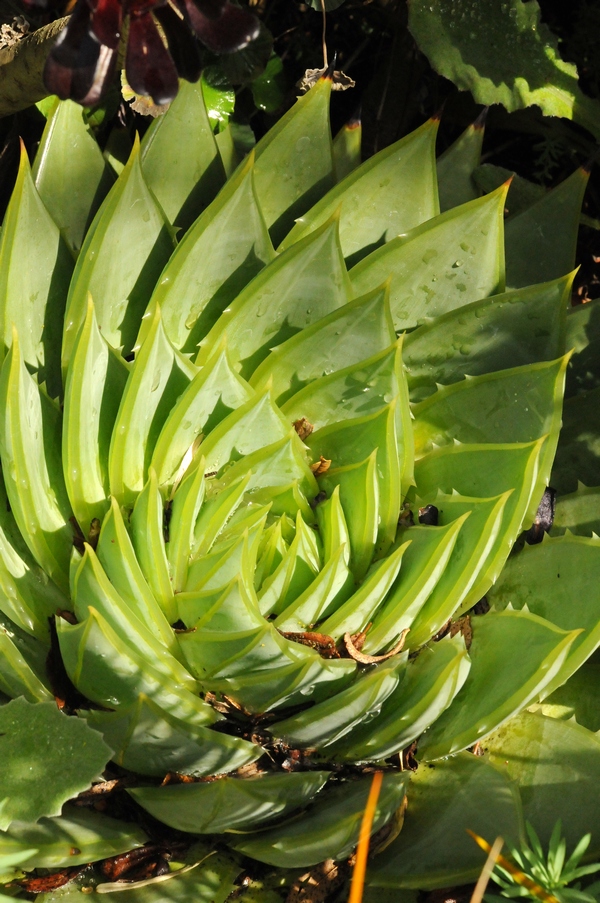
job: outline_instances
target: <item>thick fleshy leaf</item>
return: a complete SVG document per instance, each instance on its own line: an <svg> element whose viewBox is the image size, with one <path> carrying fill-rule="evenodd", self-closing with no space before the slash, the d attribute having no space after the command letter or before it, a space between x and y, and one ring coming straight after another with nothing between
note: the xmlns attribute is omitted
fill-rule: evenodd
<svg viewBox="0 0 600 903"><path fill-rule="evenodd" d="M92 301L88 298L88 307L85 320L75 343L66 381L64 407L64 422L62 438L63 468L65 483L71 505L83 532L86 536L94 518L102 519L108 508L109 483L108 466L110 442L120 402L129 373L126 363L107 343L99 331Z"/></svg>
<svg viewBox="0 0 600 903"><path fill-rule="evenodd" d="M142 490L148 476L148 471L155 445L169 413L196 373L194 366L173 348L166 335L161 321L160 310L157 305L148 316L147 328L142 345L137 355L124 390L112 435L109 456L109 477L111 493L121 505L131 505Z"/></svg>
<svg viewBox="0 0 600 903"><path fill-rule="evenodd" d="M19 864L23 868L56 868L80 865L106 857L114 856L138 848L147 842L147 837L140 827L111 818L89 809L71 806L66 806L62 815L51 818L42 818L36 825L17 820L12 823L9 831L0 833L0 855L6 855L22 850L29 850L30 854Z"/></svg>
<svg viewBox="0 0 600 903"><path fill-rule="evenodd" d="M22 345L22 355L31 370L37 373L39 382L45 382L52 398L62 393L59 357L60 333L65 307L65 298L73 268L72 258L58 228L44 206L32 179L28 158L23 144L18 175L4 220L0 242L0 351L3 358L11 345L13 328L17 327Z"/></svg>
<svg viewBox="0 0 600 903"><path fill-rule="evenodd" d="M598 450L600 439L600 387L566 399L563 408L563 422L550 481L552 485L560 494L575 492L580 481L587 486L600 486L600 457Z"/></svg>
<svg viewBox="0 0 600 903"><path fill-rule="evenodd" d="M335 177L337 182L341 181L361 164L362 125L359 115L349 120L339 131L335 137L332 146Z"/></svg>
<svg viewBox="0 0 600 903"><path fill-rule="evenodd" d="M561 630L542 618L528 612L507 611L495 612L471 620L473 638L469 651L471 663L469 678L448 710L436 722L419 742L419 754L428 762L464 749L485 737L536 698L550 683L563 665L578 632ZM523 649L527 649L527 655L523 656Z"/></svg>
<svg viewBox="0 0 600 903"><path fill-rule="evenodd" d="M440 207L441 213L445 211L477 198L480 194L473 178L473 173L479 165L484 134L484 120L478 119L466 129L459 137L436 161Z"/></svg>
<svg viewBox="0 0 600 903"><path fill-rule="evenodd" d="M176 717L163 709L142 693L138 700L132 707L114 712L90 711L86 713L86 720L93 728L103 734L105 740L115 751L112 758L117 764L135 773L162 778L170 772L198 777L231 771L253 762L264 753L259 745L196 725Z"/></svg>
<svg viewBox="0 0 600 903"><path fill-rule="evenodd" d="M329 118L330 78L321 78L309 92L298 99L293 107L279 119L256 146L255 184L260 206L274 242L278 244L293 225L296 218L306 212L334 183L332 145Z"/></svg>
<svg viewBox="0 0 600 903"><path fill-rule="evenodd" d="M453 384L468 374L474 376L554 359L573 346L565 338L565 312L569 302L572 278L568 276L555 281L483 299L444 314L409 333L404 339L403 356L412 400L417 401L433 392L438 384Z"/></svg>
<svg viewBox="0 0 600 903"><path fill-rule="evenodd" d="M557 801L559 797L563 833L569 847L574 846L586 832L591 832L592 840L589 853L597 856L600 849L598 794L598 777L600 742L597 736L572 721L562 721L536 713L524 712L490 737L484 744L490 755L490 762L520 788L525 818L533 825L542 843L546 847L556 821Z"/></svg>
<svg viewBox="0 0 600 903"><path fill-rule="evenodd" d="M147 484L137 498L131 517L131 537L136 556L143 574L169 623L174 623L176 619L176 608L164 539L164 507L155 472L150 468Z"/></svg>
<svg viewBox="0 0 600 903"><path fill-rule="evenodd" d="M506 280L509 287L516 288L554 279L571 272L574 268L580 211L590 170L580 169L530 207L508 220L505 227L506 259Z"/></svg>
<svg viewBox="0 0 600 903"><path fill-rule="evenodd" d="M563 534L567 530L576 535L590 536L594 533L600 536L600 488L590 488L580 485L577 492L570 494L559 496L557 500L555 514L551 531L552 536Z"/></svg>
<svg viewBox="0 0 600 903"><path fill-rule="evenodd" d="M69 560L73 538L73 531L69 521L71 513L63 477L60 450L61 415L57 405L47 397L29 374L15 333L10 352L5 360L0 377L0 450L7 493L11 508L22 535L37 561L60 589L67 591Z"/></svg>
<svg viewBox="0 0 600 903"><path fill-rule="evenodd" d="M504 290L503 212L506 185L495 192L448 211L400 236L372 253L351 269L350 278L355 294L362 294L374 288L390 277L390 302L396 331L415 326L426 317L437 316Z"/></svg>
<svg viewBox="0 0 600 903"><path fill-rule="evenodd" d="M371 863L367 881L373 887L418 888L431 889L459 885L476 880L485 862L485 855L467 834L467 828L486 838L501 836L516 846L523 837L522 815L518 792L514 785L482 759L465 752L455 757L418 770L413 774L408 791L408 808L403 829L398 838Z"/></svg>
<svg viewBox="0 0 600 903"><path fill-rule="evenodd" d="M45 666L48 652L48 646L25 633L7 617L0 615L0 691L10 698L23 697L30 703L51 701L53 697L49 689Z"/></svg>
<svg viewBox="0 0 600 903"><path fill-rule="evenodd" d="M188 466L202 434L209 434L229 413L248 401L252 395L252 389L236 372L232 366L226 348L221 346L194 377L172 408L165 422L154 448L151 465L157 473L159 484L170 489L181 475L180 468Z"/></svg>
<svg viewBox="0 0 600 903"><path fill-rule="evenodd" d="M366 161L328 192L326 196L299 219L281 247L286 248L324 223L338 210L340 219L340 240L344 256L351 265L382 244L434 217L439 212L434 157L438 121L432 119L410 134ZM370 283L369 290L384 281L388 273L375 283Z"/></svg>
<svg viewBox="0 0 600 903"><path fill-rule="evenodd" d="M569 397L583 390L590 390L600 386L600 300L596 300L589 303L581 304L569 309L566 321L566 337L565 346L566 350L574 349L574 353L569 362L565 392L565 397Z"/></svg>
<svg viewBox="0 0 600 903"><path fill-rule="evenodd" d="M518 609L525 608L565 630L582 630L570 648L566 661L551 683L544 688L544 696L566 681L595 650L600 644L600 598L594 588L600 578L600 539L586 538L567 534L556 538L546 537L542 543L524 547L522 551L509 559L497 582L490 590L489 601L498 608L504 608L509 604Z"/></svg>
<svg viewBox="0 0 600 903"><path fill-rule="evenodd" d="M561 686L554 690L536 710L553 717L565 720L575 719L579 725L597 734L600 729L600 698L597 691L600 681L600 659L595 653ZM529 707L531 712L535 707Z"/></svg>
<svg viewBox="0 0 600 903"><path fill-rule="evenodd" d="M330 773L326 771L314 771L285 774L266 774L246 779L226 778L213 783L185 784L177 786L160 788L131 788L130 795L154 817L178 830L201 834L211 834L252 829L279 816L286 815L295 809L304 808L326 783Z"/></svg>
<svg viewBox="0 0 600 903"><path fill-rule="evenodd" d="M47 121L32 169L33 178L43 203L55 222L72 253L76 255L81 247L86 231L112 183L114 175L106 162L91 130L84 122L84 114L80 105L68 100L57 102Z"/></svg>
<svg viewBox="0 0 600 903"><path fill-rule="evenodd" d="M165 114L156 118L144 136L140 152L142 171L147 184L161 206L170 223L176 227L186 230L202 211L215 197L225 180L224 173L206 110L200 83L180 80L178 93Z"/></svg>
<svg viewBox="0 0 600 903"><path fill-rule="evenodd" d="M297 519L295 536L277 569L264 581L258 596L259 609L265 617L271 614L279 614L302 593L314 580L320 569L320 555L315 533L307 526L299 512Z"/></svg>
<svg viewBox="0 0 600 903"><path fill-rule="evenodd" d="M260 272L225 311L202 343L197 363L203 365L218 343L225 337L232 362L241 363L240 373L244 378L248 378L273 348L348 302L351 296L347 272L341 254L338 236L338 220L334 217L305 239L297 243Z"/></svg>
<svg viewBox="0 0 600 903"><path fill-rule="evenodd" d="M306 813L285 824L230 844L234 849L260 861L286 868L314 865L325 858L344 859L349 856L358 841L360 826L372 780L369 775L353 782L341 783L325 792ZM400 807L405 795L409 773L399 774L385 774L371 831L373 835L388 822Z"/></svg>
<svg viewBox="0 0 600 903"><path fill-rule="evenodd" d="M69 291L63 337L62 362L65 369L71 357L76 337L86 316L88 291L92 295L99 327L103 336L111 346L127 355L133 348L142 316L159 275L173 250L173 241L162 212L148 188L143 177L139 157L139 144L136 143L127 164L99 210L87 234L79 256Z"/></svg>
<svg viewBox="0 0 600 903"><path fill-rule="evenodd" d="M294 748L312 747L320 749L326 748L351 732L378 718L381 707L393 692L402 678L406 665L406 656L397 656L389 661L381 664L360 676L350 687L313 707L299 714L269 726L270 733Z"/></svg>
<svg viewBox="0 0 600 903"><path fill-rule="evenodd" d="M421 650L417 658L410 662L400 683L368 724L360 724L345 738L330 750L334 758L340 757L348 761L382 760L407 747L415 740L446 710L465 683L470 669L470 662L462 636L458 635L453 638L448 637Z"/></svg>
<svg viewBox="0 0 600 903"><path fill-rule="evenodd" d="M288 604L274 622L276 627L283 631L306 631L315 626L317 622L326 618L344 602L354 589L354 580L348 568L347 544L342 544L334 554L329 558L320 572L301 594Z"/></svg>
<svg viewBox="0 0 600 903"><path fill-rule="evenodd" d="M34 822L43 816L59 815L63 804L71 797L88 787L92 781L104 768L112 752L98 734L77 718L69 718L58 710L53 701L32 704L19 697L0 708L0 742L2 749L3 768L0 787L0 796L5 799L0 816L0 829L5 831L13 820ZM47 780L50 773L53 777L52 781Z"/></svg>
<svg viewBox="0 0 600 903"><path fill-rule="evenodd" d="M363 360L389 347L395 336L385 286L345 305L322 318L272 350L251 377L250 383L256 390L271 384L274 399L280 406L294 394L315 380Z"/></svg>
<svg viewBox="0 0 600 903"><path fill-rule="evenodd" d="M156 287L152 300L160 305L166 332L175 347L189 353L195 353L199 342L205 337L221 314L255 275L274 258L274 252L256 196L253 172L253 157L251 153L233 178L229 180L217 198L189 230L168 263Z"/></svg>

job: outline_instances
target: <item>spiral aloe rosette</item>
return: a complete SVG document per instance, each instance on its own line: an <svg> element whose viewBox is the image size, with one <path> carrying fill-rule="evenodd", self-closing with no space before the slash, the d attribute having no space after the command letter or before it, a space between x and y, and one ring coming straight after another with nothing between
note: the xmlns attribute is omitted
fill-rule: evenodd
<svg viewBox="0 0 600 903"><path fill-rule="evenodd" d="M448 210L439 214L434 120L361 165L328 130L329 81L324 78L282 118L231 175L231 147L214 144L199 88L184 84L170 111L153 125L93 215L110 174L75 105L58 104L50 118L31 176L25 153L2 233L0 251L4 363L0 377L0 447L6 502L0 504L1 690L14 700L0 710L0 720L19 717L21 747L38 765L17 779L21 799L6 809L0 853L22 854L21 868L52 868L98 860L145 843L141 828L64 802L88 785L108 760L139 777L129 796L170 828L226 844L231 854L168 882L177 899L219 892L224 900L246 857L289 870L349 856L356 844L374 763L386 771L372 830L394 836L407 792L410 808L403 831L373 863L371 883L399 887L439 886L468 879L480 869L480 853L461 828L519 840L525 813L542 836L556 816L546 818L550 782L523 765L533 745L556 783L565 766L552 751L568 744L580 757L575 835L597 817L586 800L600 767L598 739L588 729L552 718L553 707L527 712L584 666L600 642L600 602L584 587L600 570L598 538L565 534L507 558L521 531L531 525L550 475L558 440L569 347L565 328L574 248L546 255L543 244L532 261L547 281L525 284L536 233L508 221L507 261L520 280L506 288L503 211L507 186L470 200L463 161L477 159L481 129L471 129L438 166ZM566 231L575 229L586 174L581 171L521 216L547 230L559 214ZM73 780L44 795L36 791L55 779L26 728L28 710L65 735L53 744L71 762ZM79 694L78 721L55 711L44 661L50 642L48 618L56 629L54 651ZM76 140L82 149L81 167L74 173L61 149ZM494 605L489 613L460 620L487 592ZM221 779L157 786L170 773ZM418 771L402 770L402 752L417 742ZM563 521L585 525L576 498L564 508ZM419 523L419 510L435 505L438 523ZM194 224L176 241L181 216ZM345 178L334 181L341 146ZM447 824L462 836L445 845ZM556 591L556 563L568 578ZM483 742L485 758L465 752Z"/></svg>

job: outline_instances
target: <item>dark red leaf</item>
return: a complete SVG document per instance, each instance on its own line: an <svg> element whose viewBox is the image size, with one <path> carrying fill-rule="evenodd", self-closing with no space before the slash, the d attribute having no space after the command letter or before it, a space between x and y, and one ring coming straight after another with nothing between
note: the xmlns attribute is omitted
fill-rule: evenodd
<svg viewBox="0 0 600 903"><path fill-rule="evenodd" d="M187 24L169 4L155 9L154 13L160 24L167 40L169 52L174 63L179 76L190 82L196 82L200 76L201 70L201 61L199 45Z"/></svg>
<svg viewBox="0 0 600 903"><path fill-rule="evenodd" d="M210 18L203 12L205 0L186 0L186 6L193 29L201 41L214 53L228 53L243 49L254 39L258 36L260 26L258 21L251 13L228 2L224 5L220 16L216 18Z"/></svg>
<svg viewBox="0 0 600 903"><path fill-rule="evenodd" d="M85 0L79 0L65 29L61 32L48 57L44 69L44 82L49 92L57 95L62 99L71 99L85 105L92 106L100 100L112 78L116 61L116 51L101 44L91 30L91 12Z"/></svg>
<svg viewBox="0 0 600 903"><path fill-rule="evenodd" d="M178 78L175 66L159 34L155 23L150 12L139 16L131 16L125 66L128 83L136 93L152 97L155 104L164 104L173 100L178 90Z"/></svg>
<svg viewBox="0 0 600 903"><path fill-rule="evenodd" d="M101 43L113 49L117 48L120 39L122 26L123 10L120 0L97 0L94 6L91 22L92 31Z"/></svg>

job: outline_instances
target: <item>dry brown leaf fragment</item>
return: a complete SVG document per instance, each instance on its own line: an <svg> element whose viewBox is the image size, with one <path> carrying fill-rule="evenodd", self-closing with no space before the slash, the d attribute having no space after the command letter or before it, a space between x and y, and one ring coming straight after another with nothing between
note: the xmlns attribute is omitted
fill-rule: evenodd
<svg viewBox="0 0 600 903"><path fill-rule="evenodd" d="M451 637L454 637L458 632L463 636L467 650L470 649L472 638L472 632L471 619L469 615L465 615L451 624L449 632Z"/></svg>
<svg viewBox="0 0 600 903"><path fill-rule="evenodd" d="M303 440L310 436L314 430L314 426L306 418L302 417L293 422L293 426L300 439Z"/></svg>
<svg viewBox="0 0 600 903"><path fill-rule="evenodd" d="M302 77L296 84L302 94L306 93L323 77L329 72L329 67L317 69L307 69ZM355 86L355 81L340 70L334 70L331 76L333 91L344 91Z"/></svg>
<svg viewBox="0 0 600 903"><path fill-rule="evenodd" d="M340 656L334 639L327 635L309 631L301 632L289 632L279 631L287 639L310 647L314 649L324 658L339 658Z"/></svg>
<svg viewBox="0 0 600 903"><path fill-rule="evenodd" d="M388 652L382 655L375 656L363 654L360 650L365 641L365 631L358 634L352 635L347 632L344 636L344 644L349 656L360 664L375 664L387 660L402 651L409 628L405 628L402 632L398 641L394 647Z"/></svg>
<svg viewBox="0 0 600 903"><path fill-rule="evenodd" d="M319 461L315 462L309 466L314 476L318 476L328 471L332 463L330 459L326 459L321 454Z"/></svg>

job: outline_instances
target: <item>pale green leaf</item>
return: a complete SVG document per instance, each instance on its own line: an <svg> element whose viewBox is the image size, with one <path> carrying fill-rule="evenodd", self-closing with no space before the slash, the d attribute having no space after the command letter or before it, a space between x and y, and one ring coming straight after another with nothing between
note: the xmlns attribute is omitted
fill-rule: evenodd
<svg viewBox="0 0 600 903"><path fill-rule="evenodd" d="M332 146L335 177L337 182L341 181L361 164L362 125L359 115L351 119L339 130L334 139Z"/></svg>
<svg viewBox="0 0 600 903"><path fill-rule="evenodd" d="M563 534L567 530L576 535L589 536L593 533L600 536L600 488L588 488L580 484L577 492L559 496L556 501L556 509L551 532L553 536Z"/></svg>
<svg viewBox="0 0 600 903"><path fill-rule="evenodd" d="M137 498L131 517L130 523L132 544L142 572L170 625L176 621L176 607L164 539L164 507L155 472L150 468L147 482Z"/></svg>
<svg viewBox="0 0 600 903"><path fill-rule="evenodd" d="M452 208L477 198L480 194L473 178L473 174L480 162L485 123L484 119L478 118L473 124L469 126L450 147L439 156L436 162L440 208L441 213Z"/></svg>

